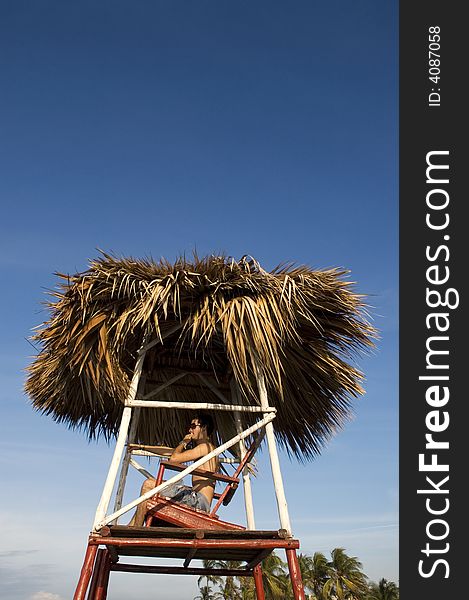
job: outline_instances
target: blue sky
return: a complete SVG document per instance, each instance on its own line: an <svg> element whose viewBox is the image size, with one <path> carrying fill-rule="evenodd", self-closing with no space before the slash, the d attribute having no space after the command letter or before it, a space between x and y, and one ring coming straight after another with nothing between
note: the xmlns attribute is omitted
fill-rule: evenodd
<svg viewBox="0 0 469 600"><path fill-rule="evenodd" d="M350 269L357 291L368 294L373 322L382 335L375 351L358 363L366 375L366 395L355 404L355 417L315 461L302 466L281 455L292 524L305 552L329 552L338 545L361 560L369 577L398 580L397 343L398 339L397 2L347 1L199 1L27 2L19 0L0 3L0 60L2 68L0 194L3 210L0 260L3 288L0 301L3 317L0 370L2 405L0 456L2 487L0 561L0 595L6 600L64 600L72 595L112 450L104 443L88 443L84 437L34 412L23 393L24 370L35 351L25 338L48 316L41 304L57 281L52 273L83 271L100 248L121 255L174 259L181 252L252 254L267 270L286 260L319 268L338 266ZM191 598L197 594L196 579L114 574L109 592L113 600L127 600L130 590L143 600L155 597L155 586L168 585L165 598ZM268 467L261 457L261 474L253 485L258 527L278 527ZM242 495L223 514L229 519L243 518Z"/></svg>

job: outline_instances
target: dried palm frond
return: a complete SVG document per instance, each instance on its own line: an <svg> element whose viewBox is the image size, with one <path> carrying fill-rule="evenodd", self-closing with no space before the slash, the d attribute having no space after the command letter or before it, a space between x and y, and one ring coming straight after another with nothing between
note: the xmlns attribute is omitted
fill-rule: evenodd
<svg viewBox="0 0 469 600"><path fill-rule="evenodd" d="M92 261L87 271L71 276L57 274L63 280L49 305L51 316L32 338L41 343L42 349L29 367L25 389L35 408L72 427L84 428L91 437L103 434L108 437L116 433L138 353L143 340L159 339L145 357L143 386L140 395L184 372L185 376L159 394L158 399L192 402L220 402L213 386L230 398L230 382L233 377L241 394L233 403L260 404L255 375L261 374L265 380L270 402L278 410L274 425L280 444L299 458L311 458L351 414L351 398L362 395L362 375L350 362L359 351L372 347L375 330L368 324L363 296L353 292L343 269L313 270L304 266L285 265L267 273L253 258L244 257L237 261L225 256L180 258L173 264L163 259L158 262L149 259L117 258L104 253ZM177 443L190 417L183 411L164 409L144 409L137 434L138 443ZM236 433L232 413L214 412L219 440L225 440ZM253 424L254 418L243 412L243 425ZM212 390L204 385L203 377L212 381Z"/></svg>

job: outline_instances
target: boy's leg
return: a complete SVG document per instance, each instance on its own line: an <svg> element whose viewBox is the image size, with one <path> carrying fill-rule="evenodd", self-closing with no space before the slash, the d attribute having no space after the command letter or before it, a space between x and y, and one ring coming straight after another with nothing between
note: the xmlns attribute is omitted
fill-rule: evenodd
<svg viewBox="0 0 469 600"><path fill-rule="evenodd" d="M146 502L144 501L138 505L134 514L131 520L127 525L134 527L142 527L143 525L146 512ZM142 495L155 487L156 480L153 478L147 478L143 484L141 490L140 495Z"/></svg>

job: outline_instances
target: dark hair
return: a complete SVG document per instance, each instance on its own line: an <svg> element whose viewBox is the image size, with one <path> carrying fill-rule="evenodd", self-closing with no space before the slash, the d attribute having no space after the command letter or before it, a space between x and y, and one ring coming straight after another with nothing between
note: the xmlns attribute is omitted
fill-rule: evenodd
<svg viewBox="0 0 469 600"><path fill-rule="evenodd" d="M202 412L200 412L195 415L196 420L197 418L199 422L199 423L202 427L206 427L208 436L209 435L211 435L214 429L214 423L212 418L209 414Z"/></svg>

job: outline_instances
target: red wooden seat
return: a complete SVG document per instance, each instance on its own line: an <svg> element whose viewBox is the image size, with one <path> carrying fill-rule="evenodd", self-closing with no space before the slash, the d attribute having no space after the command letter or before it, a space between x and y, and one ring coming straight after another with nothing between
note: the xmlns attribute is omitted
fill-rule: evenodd
<svg viewBox="0 0 469 600"><path fill-rule="evenodd" d="M240 525L221 520L217 515L212 515L203 511L195 509L162 496L157 495L147 502L148 511L146 518L146 526L157 526L170 524L177 527L196 529L213 530L243 530L246 528Z"/></svg>

